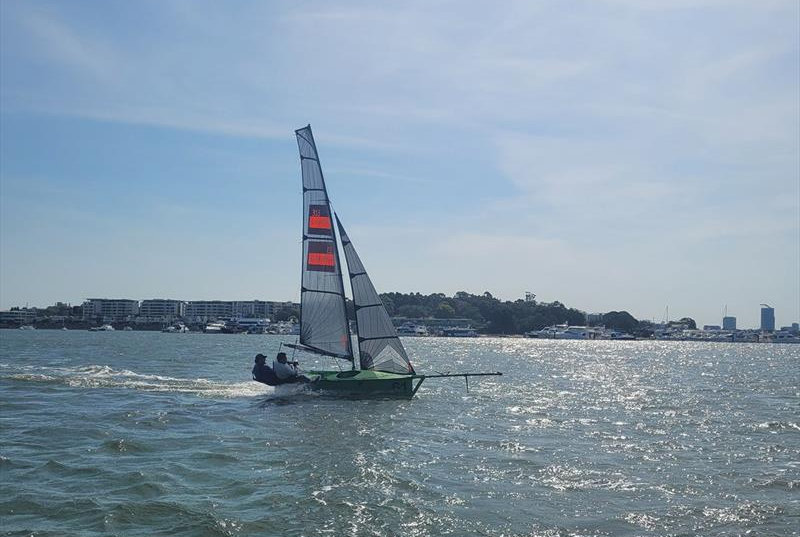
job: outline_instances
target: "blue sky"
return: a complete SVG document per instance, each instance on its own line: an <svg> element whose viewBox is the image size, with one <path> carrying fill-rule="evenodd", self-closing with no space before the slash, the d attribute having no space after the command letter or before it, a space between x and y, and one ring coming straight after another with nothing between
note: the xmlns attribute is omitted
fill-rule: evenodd
<svg viewBox="0 0 800 537"><path fill-rule="evenodd" d="M81 301L90 296L199 299L298 299L300 253L300 176L293 129L312 123L333 203L380 291L454 292L463 290L515 300L526 291L588 311L628 310L639 319L691 316L701 324L720 323L724 305L742 326L757 326L761 301L775 306L778 325L800 320L800 5L797 1L678 0L666 2L622 0L555 2L310 2L96 1L50 2L3 0L0 9L0 307Z"/></svg>

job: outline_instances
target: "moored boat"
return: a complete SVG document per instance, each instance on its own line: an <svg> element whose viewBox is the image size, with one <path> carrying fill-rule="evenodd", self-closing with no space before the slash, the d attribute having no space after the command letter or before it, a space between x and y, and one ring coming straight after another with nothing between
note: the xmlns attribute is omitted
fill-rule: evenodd
<svg viewBox="0 0 800 537"><path fill-rule="evenodd" d="M161 330L161 332L166 333L187 333L191 330L183 323L178 322L172 325L166 327Z"/></svg>
<svg viewBox="0 0 800 537"><path fill-rule="evenodd" d="M226 326L224 322L209 322L203 327L202 331L205 333L222 333Z"/></svg>
<svg viewBox="0 0 800 537"><path fill-rule="evenodd" d="M470 327L445 327L441 329L441 335L444 337L478 337L478 333L474 329Z"/></svg>
<svg viewBox="0 0 800 537"><path fill-rule="evenodd" d="M784 344L800 344L800 338L797 334L785 331L777 331L765 337L764 339L766 342Z"/></svg>
<svg viewBox="0 0 800 537"><path fill-rule="evenodd" d="M428 336L429 334L426 325L416 325L408 322L396 328L397 334L401 336Z"/></svg>

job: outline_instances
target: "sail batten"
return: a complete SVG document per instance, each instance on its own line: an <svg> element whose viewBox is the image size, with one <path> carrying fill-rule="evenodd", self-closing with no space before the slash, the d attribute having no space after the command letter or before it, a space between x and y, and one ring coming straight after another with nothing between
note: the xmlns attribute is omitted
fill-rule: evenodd
<svg viewBox="0 0 800 537"><path fill-rule="evenodd" d="M385 308L360 259L345 231L337 215L334 215L342 242L352 290L359 346L359 359L361 368L403 374L415 374L414 370Z"/></svg>
<svg viewBox="0 0 800 537"><path fill-rule="evenodd" d="M330 203L311 128L307 126L296 131L301 166L303 186L303 247L300 322L300 345L326 355L353 360L353 352L346 311L343 279Z"/></svg>
<svg viewBox="0 0 800 537"><path fill-rule="evenodd" d="M302 289L301 292L306 293L313 293L328 294L332 294L340 296L342 295L338 292L330 291L312 290L306 289Z"/></svg>
<svg viewBox="0 0 800 537"><path fill-rule="evenodd" d="M333 357L347 359L351 359L346 356L337 355L321 349L311 346L300 344L284 343L283 345L287 347L311 353L316 354Z"/></svg>

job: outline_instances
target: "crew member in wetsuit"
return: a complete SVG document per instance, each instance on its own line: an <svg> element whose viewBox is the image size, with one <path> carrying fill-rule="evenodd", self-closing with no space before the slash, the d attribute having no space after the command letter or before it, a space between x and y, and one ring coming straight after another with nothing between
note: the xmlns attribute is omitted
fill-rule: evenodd
<svg viewBox="0 0 800 537"><path fill-rule="evenodd" d="M309 378L299 373L298 367L298 362L294 361L290 363L287 359L287 355L283 352L279 352L274 362L272 368L276 376L282 383L303 382L310 382Z"/></svg>
<svg viewBox="0 0 800 537"><path fill-rule="evenodd" d="M252 371L253 379L260 382L273 386L280 384L279 380L272 369L265 364L266 358L267 357L260 353L255 356L255 364Z"/></svg>

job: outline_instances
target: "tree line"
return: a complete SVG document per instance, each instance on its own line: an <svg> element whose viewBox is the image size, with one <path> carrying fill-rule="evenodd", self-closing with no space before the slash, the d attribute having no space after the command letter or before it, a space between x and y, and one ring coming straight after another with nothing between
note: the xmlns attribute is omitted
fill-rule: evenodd
<svg viewBox="0 0 800 537"><path fill-rule="evenodd" d="M379 294L381 299L391 317L404 317L422 322L426 319L468 319L479 332L489 334L521 334L558 324L587 325L586 313L580 310L568 307L558 301L550 302L539 302L532 300L501 301L488 292L478 295L461 291L450 297L442 293L429 294L392 292ZM600 318L590 324L641 336L651 336L654 328L649 321L639 321L626 311L612 311L602 314ZM286 308L278 313L276 321L300 316L296 308ZM695 321L690 318L669 322L669 326L696 328ZM355 318L352 301L347 299L347 314L350 319Z"/></svg>
<svg viewBox="0 0 800 537"><path fill-rule="evenodd" d="M519 334L557 324L586 325L586 316L584 312L573 308L569 308L560 302L538 302L534 300L501 301L487 291L480 295L460 291L450 298L441 292L425 295L418 293L385 293L380 296L390 315L418 319L431 318L442 319L459 318L470 319L480 332L492 334ZM637 329L639 322L625 311L605 313L600 323L610 328L632 332Z"/></svg>

